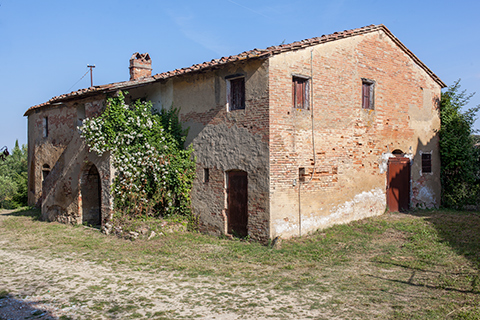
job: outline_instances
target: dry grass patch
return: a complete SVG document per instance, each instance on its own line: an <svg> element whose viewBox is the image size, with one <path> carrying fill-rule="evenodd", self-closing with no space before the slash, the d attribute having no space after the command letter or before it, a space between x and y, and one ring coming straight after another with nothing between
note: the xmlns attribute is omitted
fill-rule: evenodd
<svg viewBox="0 0 480 320"><path fill-rule="evenodd" d="M480 214L473 212L443 211L420 211L409 214L388 214L327 229L305 237L283 241L281 249L241 240L229 240L181 230L147 240L143 239L132 241L104 235L95 229L37 221L38 211L25 211L0 218L0 235L4 252L23 252L32 255L66 260L73 264L89 263L112 270L105 281L88 281L84 289L95 294L94 301L76 294L75 299L84 299L95 312L142 318L148 314L175 319L190 318L199 315L248 315L252 320L259 316L276 319L319 318L341 317L351 319L480 319ZM131 301L129 310L107 298L114 293ZM164 307L158 307L165 300L178 304L178 312L172 314ZM168 279L165 285L155 282L160 278ZM72 275L68 281L85 281ZM141 295L142 290L149 292L148 296ZM56 278L48 282L60 281Z"/></svg>

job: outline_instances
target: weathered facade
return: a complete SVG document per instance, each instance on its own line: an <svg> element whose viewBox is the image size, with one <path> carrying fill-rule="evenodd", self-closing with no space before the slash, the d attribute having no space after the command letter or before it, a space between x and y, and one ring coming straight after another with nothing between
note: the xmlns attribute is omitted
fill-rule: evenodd
<svg viewBox="0 0 480 320"><path fill-rule="evenodd" d="M440 168L437 132L440 126L438 103L443 82L382 25L361 28L265 49L248 51L238 55L151 76L151 61L148 54L133 54L130 65L131 81L94 87L53 98L46 103L30 108L26 113L29 119L29 202L42 205L43 218L68 222L91 222L102 224L109 219L112 203L109 191L114 169L107 154L100 158L86 149L76 130L83 118L93 116L102 110L106 96L120 89L129 91L128 99L146 98L157 108L179 107L182 124L190 128L187 143L193 145L197 162L197 174L192 193L193 212L199 217L201 229L209 233L247 235L261 241L279 236L286 237L299 235L329 226L383 213L386 209L399 210L415 207L437 207L440 203Z"/></svg>

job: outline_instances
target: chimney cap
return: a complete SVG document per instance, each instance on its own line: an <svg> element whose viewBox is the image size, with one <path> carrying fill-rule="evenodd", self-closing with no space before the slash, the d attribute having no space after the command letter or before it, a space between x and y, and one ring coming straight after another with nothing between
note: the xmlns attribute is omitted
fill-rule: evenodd
<svg viewBox="0 0 480 320"><path fill-rule="evenodd" d="M130 59L130 81L132 81L151 76L152 74L152 68L151 66L152 62L150 57L148 53L142 53L135 52Z"/></svg>
<svg viewBox="0 0 480 320"><path fill-rule="evenodd" d="M144 60L146 62L150 61L151 59L148 53L143 53L143 54L136 52L131 56L130 60Z"/></svg>

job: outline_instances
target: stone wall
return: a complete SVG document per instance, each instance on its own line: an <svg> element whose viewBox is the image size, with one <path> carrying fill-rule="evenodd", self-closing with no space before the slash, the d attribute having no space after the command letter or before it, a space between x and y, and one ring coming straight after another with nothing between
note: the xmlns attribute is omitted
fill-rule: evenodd
<svg viewBox="0 0 480 320"><path fill-rule="evenodd" d="M193 145L197 165L196 169L197 173L192 190L192 200L193 212L199 218L200 230L214 234L226 234L228 210L226 188L226 173L231 170L239 170L246 171L248 175L248 232L251 238L264 241L269 237L268 196L269 189L268 136L268 63L264 60L252 60L248 62L229 65L217 70L196 74L190 74L136 89L130 91L129 99L144 98L152 102L157 109L174 107L180 109L180 118L185 128L190 128L186 143ZM245 110L227 111L227 80L230 75L245 76ZM209 170L209 182L204 182L205 168Z"/></svg>
<svg viewBox="0 0 480 320"><path fill-rule="evenodd" d="M99 158L95 153L90 153L81 138L77 128L85 117L95 117L103 110L103 100L84 99L52 107L44 108L29 115L29 204L41 206L43 219L50 221L59 221L67 223L81 223L86 222L83 216L86 212L85 204L96 203L96 210L101 216L96 222L103 223L109 218L112 207L110 192L113 171L108 153ZM95 186L96 194L86 193L89 187L84 184L88 179L88 174L93 165L97 169L100 181L99 189ZM48 135L45 129L48 125ZM100 199L91 199L96 196ZM84 186L82 193L82 182Z"/></svg>

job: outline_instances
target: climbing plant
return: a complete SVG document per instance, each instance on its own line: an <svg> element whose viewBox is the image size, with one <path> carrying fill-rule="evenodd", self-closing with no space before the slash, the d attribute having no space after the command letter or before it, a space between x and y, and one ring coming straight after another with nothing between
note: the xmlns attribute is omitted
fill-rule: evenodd
<svg viewBox="0 0 480 320"><path fill-rule="evenodd" d="M81 135L86 141L89 148L100 155L106 152L110 152L112 156L116 174L112 188L115 209L124 213L134 215L146 214L152 216L163 216L173 214L190 214L190 193L195 171L195 164L192 154L193 148L184 149L184 145L186 132L182 130L178 118L178 113L174 108L160 113L153 111L151 102L143 102L138 100L131 105L126 104L124 94L120 92L114 97L107 99L105 111L99 117L85 119L81 128Z"/></svg>

